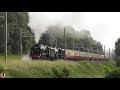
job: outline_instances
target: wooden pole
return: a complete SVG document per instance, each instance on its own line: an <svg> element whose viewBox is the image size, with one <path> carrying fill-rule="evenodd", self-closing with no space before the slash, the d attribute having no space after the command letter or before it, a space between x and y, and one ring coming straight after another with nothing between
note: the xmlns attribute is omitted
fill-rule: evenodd
<svg viewBox="0 0 120 90"><path fill-rule="evenodd" d="M66 38L65 27L64 28L64 61L66 58L65 59L66 54Z"/></svg>
<svg viewBox="0 0 120 90"><path fill-rule="evenodd" d="M7 11L6 13L6 25L5 38L5 60L7 63Z"/></svg>

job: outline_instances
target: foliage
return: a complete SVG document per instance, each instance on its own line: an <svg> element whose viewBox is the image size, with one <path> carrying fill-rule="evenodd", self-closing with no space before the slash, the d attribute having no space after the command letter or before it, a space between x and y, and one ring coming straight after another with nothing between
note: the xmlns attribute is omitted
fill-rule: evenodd
<svg viewBox="0 0 120 90"><path fill-rule="evenodd" d="M116 57L115 56L116 65L119 66L120 66L120 38L118 38L118 39L115 43L115 55Z"/></svg>
<svg viewBox="0 0 120 90"><path fill-rule="evenodd" d="M8 12L7 18L8 20L8 24L7 22L8 26L8 36L7 34L8 38L8 54L19 54L20 52L20 48L19 50L20 46L20 36L21 32L19 31L25 32L22 34L27 35L28 33L32 33L30 31L30 29L27 24L28 24L29 20L28 22L28 13L26 12ZM5 40L5 18L0 18L0 32L1 30L0 35L0 39L1 37L0 44L0 53L4 53L4 48L5 44L4 46L5 42L4 44ZM23 51L26 52L29 50L32 45L33 43L34 45L34 39L32 38L33 39L29 38L23 38L22 41L23 41L22 43L23 47ZM5 16L5 12L1 12L0 15L1 15Z"/></svg>
<svg viewBox="0 0 120 90"><path fill-rule="evenodd" d="M120 38L118 38L118 39L115 43L115 51L116 57L120 56Z"/></svg>
<svg viewBox="0 0 120 90"><path fill-rule="evenodd" d="M119 68L120 64L120 56L118 56L115 58L116 63L116 67L117 65Z"/></svg>
<svg viewBox="0 0 120 90"><path fill-rule="evenodd" d="M7 69L5 66L0 64L0 73L4 73L8 70Z"/></svg>
<svg viewBox="0 0 120 90"><path fill-rule="evenodd" d="M109 78L120 78L120 68L114 68L114 69L106 71L106 76L104 77Z"/></svg>
<svg viewBox="0 0 120 90"><path fill-rule="evenodd" d="M52 74L51 78L67 78L73 73L72 69L71 69L68 67L59 68L59 66L55 66L57 67L53 67L52 70L53 76Z"/></svg>

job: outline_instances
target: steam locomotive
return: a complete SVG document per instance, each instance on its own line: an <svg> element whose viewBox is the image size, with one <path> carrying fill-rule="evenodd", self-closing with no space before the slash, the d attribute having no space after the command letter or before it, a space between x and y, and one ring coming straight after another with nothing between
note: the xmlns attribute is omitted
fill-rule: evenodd
<svg viewBox="0 0 120 90"><path fill-rule="evenodd" d="M37 45L33 45L32 49L31 47L31 52L29 56L31 58L34 60L35 59L39 59L54 60L58 59L69 60L73 60L77 61L84 60L89 60L89 61L93 60L98 61L102 61L109 60L109 58L110 57L99 54L90 53L78 51L66 49L66 50L60 48L56 48L55 46L55 48L47 46L36 44Z"/></svg>

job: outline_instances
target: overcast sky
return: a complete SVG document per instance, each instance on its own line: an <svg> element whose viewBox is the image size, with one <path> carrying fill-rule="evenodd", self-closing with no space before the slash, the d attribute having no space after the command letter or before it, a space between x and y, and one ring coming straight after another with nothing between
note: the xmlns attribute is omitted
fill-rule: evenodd
<svg viewBox="0 0 120 90"><path fill-rule="evenodd" d="M108 48L114 48L115 41L120 37L120 12L30 12L30 18L34 19L29 22L34 23L34 27L35 27L39 28L40 24L40 23L45 24L47 24L44 26L53 25L56 23L59 23L65 25L71 25L77 30L81 30L85 29L90 30L92 36L95 40L99 41Z"/></svg>

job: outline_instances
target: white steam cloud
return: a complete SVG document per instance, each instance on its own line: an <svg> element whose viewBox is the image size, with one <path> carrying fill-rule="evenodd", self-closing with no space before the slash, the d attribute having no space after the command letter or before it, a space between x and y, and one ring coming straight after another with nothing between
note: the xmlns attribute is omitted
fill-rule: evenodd
<svg viewBox="0 0 120 90"><path fill-rule="evenodd" d="M35 40L37 44L41 35L41 33L45 32L48 26L53 25L57 25L55 24L61 25L61 27L65 26L66 25L70 25L77 30L81 30L85 29L90 30L92 36L95 40L99 41L108 48L114 48L115 41L120 37L120 12L30 12L29 15L29 24L28 24L35 36Z"/></svg>
<svg viewBox="0 0 120 90"><path fill-rule="evenodd" d="M78 15L77 15L73 13L69 12L65 13L57 12L58 13L52 12L33 12L29 13L29 21L28 25L31 29L31 30L34 34L36 44L37 42L38 44L41 34L46 31L48 26L54 25L58 25L62 28L66 25L70 25L74 27L75 28L78 26L75 26L75 22L78 21L78 17L79 19ZM76 18L74 18L75 16L76 15Z"/></svg>
<svg viewBox="0 0 120 90"><path fill-rule="evenodd" d="M26 54L28 55L24 55L22 58L22 61L28 61L32 60L29 56L29 54Z"/></svg>

